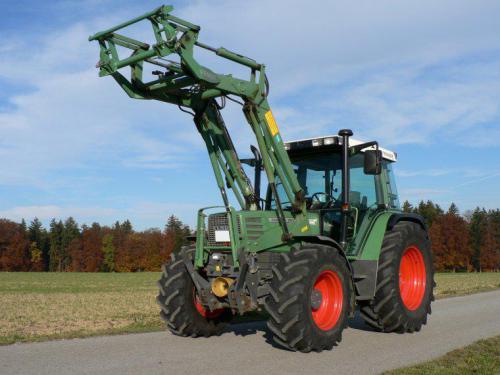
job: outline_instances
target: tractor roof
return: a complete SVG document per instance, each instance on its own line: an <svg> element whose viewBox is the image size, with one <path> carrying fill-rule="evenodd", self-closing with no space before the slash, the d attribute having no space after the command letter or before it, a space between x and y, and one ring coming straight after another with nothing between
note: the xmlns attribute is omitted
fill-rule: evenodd
<svg viewBox="0 0 500 375"><path fill-rule="evenodd" d="M285 142L285 148L288 150L295 150L311 148L320 147L331 147L340 146L342 143L342 138L336 135L312 138L296 140ZM378 148L382 151L383 158L389 161L395 162L397 159L397 154L394 152L381 147ZM350 138L348 143L352 146L359 145L365 142L352 138ZM374 147L370 147L366 149L374 149Z"/></svg>

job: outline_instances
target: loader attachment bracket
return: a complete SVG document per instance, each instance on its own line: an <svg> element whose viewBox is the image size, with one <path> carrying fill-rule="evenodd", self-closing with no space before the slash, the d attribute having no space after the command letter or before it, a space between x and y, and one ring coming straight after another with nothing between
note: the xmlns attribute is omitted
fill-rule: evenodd
<svg viewBox="0 0 500 375"><path fill-rule="evenodd" d="M227 211L230 210L226 190L225 180L243 210L257 210L261 208L259 197L244 171L220 111L224 107L216 102L215 98L222 98L222 102L234 95L239 97L245 117L255 136L268 182L274 187L277 178L285 190L288 200L293 203L293 216L307 226L306 204L303 190L298 181L287 153L277 125L268 103L269 84L265 72L265 66L252 59L222 47L215 48L198 41L200 27L196 25L172 15L173 6L160 6L152 11L90 36L88 40L99 42L100 56L97 65L100 76L112 76L129 97L136 99L151 99L176 105L181 108L188 108L194 119L196 126L206 145L212 167ZM249 79L237 78L230 74L219 74L199 62L195 55L198 48L212 52L218 56L250 69ZM153 42L144 42L123 34L125 29L142 22L150 24L154 38ZM282 207L278 204L276 208L283 234L283 242L289 241L294 235L288 231ZM147 80L144 76L148 64L154 66L153 77ZM130 68L130 79L121 72L123 68ZM130 51L130 55L123 57L123 50ZM278 200L276 189L272 190Z"/></svg>

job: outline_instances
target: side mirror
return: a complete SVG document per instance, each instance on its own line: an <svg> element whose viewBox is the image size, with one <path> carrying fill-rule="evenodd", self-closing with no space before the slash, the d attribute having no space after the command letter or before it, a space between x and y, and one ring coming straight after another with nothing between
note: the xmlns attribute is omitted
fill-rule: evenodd
<svg viewBox="0 0 500 375"><path fill-rule="evenodd" d="M382 168L382 150L368 150L364 152L364 173L368 175L380 175Z"/></svg>

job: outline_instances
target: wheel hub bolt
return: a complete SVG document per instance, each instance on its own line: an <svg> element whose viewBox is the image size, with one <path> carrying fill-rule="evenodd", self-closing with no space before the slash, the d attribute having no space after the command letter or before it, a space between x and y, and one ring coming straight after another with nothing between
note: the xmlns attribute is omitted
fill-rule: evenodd
<svg viewBox="0 0 500 375"><path fill-rule="evenodd" d="M313 310L317 310L321 306L322 300L322 294L319 290L315 289L314 288L311 294L311 306Z"/></svg>

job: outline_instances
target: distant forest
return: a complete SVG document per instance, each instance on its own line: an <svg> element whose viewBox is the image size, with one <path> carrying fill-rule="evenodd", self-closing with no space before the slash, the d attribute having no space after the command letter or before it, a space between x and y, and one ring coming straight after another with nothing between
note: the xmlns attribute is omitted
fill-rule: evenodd
<svg viewBox="0 0 500 375"><path fill-rule="evenodd" d="M500 271L500 209L488 210L478 207L461 215L458 208L453 202L445 212L438 204L431 201L421 202L414 207L406 200L402 207L405 212L414 212L424 216L429 227L435 270L440 271Z"/></svg>
<svg viewBox="0 0 500 375"><path fill-rule="evenodd" d="M182 245L186 243L186 237L192 234L191 229L174 216L171 216L163 229L134 230L130 221L117 222L111 227L95 223L81 226L71 217L63 221L52 220L48 229L44 228L39 220L35 219L28 224L24 221L18 223L5 219L0 219L0 271L37 271L114 272L158 271L171 253L179 250ZM436 271L500 271L500 210L487 210L479 208L461 214L453 202L446 211L431 201L421 202L414 207L407 200L403 205L403 211L419 213L426 218L429 228Z"/></svg>
<svg viewBox="0 0 500 375"><path fill-rule="evenodd" d="M135 231L129 221L117 222L111 227L94 223L90 226L84 225L80 227L74 219L70 217L64 221L52 219L48 230L42 226L41 222L36 218L28 225L23 221L19 223L4 219L0 219L0 271L31 271L118 272L158 271L171 253L178 250L186 242L186 237L192 234L190 228L174 216L170 216L163 230L157 229L150 229L142 231Z"/></svg>

